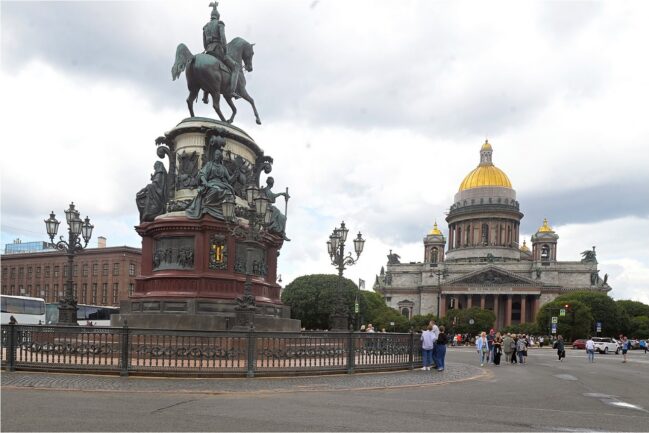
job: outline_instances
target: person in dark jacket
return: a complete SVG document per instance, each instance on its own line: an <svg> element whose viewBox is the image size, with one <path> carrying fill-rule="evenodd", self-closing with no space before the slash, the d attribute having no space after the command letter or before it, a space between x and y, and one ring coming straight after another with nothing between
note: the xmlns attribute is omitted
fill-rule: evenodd
<svg viewBox="0 0 649 433"><path fill-rule="evenodd" d="M565 353L565 346L563 338L561 335L558 335L557 340L555 344L557 350L558 360L561 361L565 358L566 354Z"/></svg>
<svg viewBox="0 0 649 433"><path fill-rule="evenodd" d="M439 330L439 334L435 344L436 348L436 352L435 353L436 357L435 362L438 371L443 371L445 364L445 358L448 341L448 337L445 331L445 327L440 325Z"/></svg>
<svg viewBox="0 0 649 433"><path fill-rule="evenodd" d="M500 332L498 332L495 337L493 341L493 361L494 365L500 365L501 358L502 352L503 339L501 336Z"/></svg>

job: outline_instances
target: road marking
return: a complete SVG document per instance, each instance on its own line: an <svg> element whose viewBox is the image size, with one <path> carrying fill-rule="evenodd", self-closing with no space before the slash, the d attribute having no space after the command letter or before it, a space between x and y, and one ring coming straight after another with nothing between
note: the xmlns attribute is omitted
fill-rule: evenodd
<svg viewBox="0 0 649 433"><path fill-rule="evenodd" d="M638 410L644 412L649 412L645 409L640 406L634 405L620 400L615 397L617 396L598 393L585 393L582 395L589 397L598 398L601 402L612 406L630 409Z"/></svg>
<svg viewBox="0 0 649 433"><path fill-rule="evenodd" d="M556 377L563 380L572 380L574 381L578 380L575 376L568 374L559 374L554 376Z"/></svg>

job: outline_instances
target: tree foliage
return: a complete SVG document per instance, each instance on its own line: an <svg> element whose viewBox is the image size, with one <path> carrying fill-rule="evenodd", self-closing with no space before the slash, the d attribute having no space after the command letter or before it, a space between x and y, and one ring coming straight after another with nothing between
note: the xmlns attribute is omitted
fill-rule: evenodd
<svg viewBox="0 0 649 433"><path fill-rule="evenodd" d="M557 317L558 321L557 326L557 335L561 335L569 341L579 338L583 338L593 333L593 317L591 308L584 302L578 301L573 298L569 301L560 296L557 299L542 306L537 316L537 323L538 329L550 334L552 317ZM566 316L560 316L560 309L566 309ZM568 304L568 308L564 307Z"/></svg>
<svg viewBox="0 0 649 433"><path fill-rule="evenodd" d="M616 300L617 305L624 309L630 317L644 316L649 317L649 305L643 303L638 301L626 300Z"/></svg>
<svg viewBox="0 0 649 433"><path fill-rule="evenodd" d="M481 332L484 331L488 332L495 321L495 316L493 312L489 310L483 310L477 307L474 307L469 309L454 309L448 310L444 321L450 333L468 333L473 336L477 335Z"/></svg>
<svg viewBox="0 0 649 433"><path fill-rule="evenodd" d="M409 330L409 323L407 318L394 309L387 306L382 296L375 292L365 291L361 291L361 298L360 307L361 315L360 320L362 324L371 323L377 331L383 329L387 331L405 332ZM394 322L394 326L390 325Z"/></svg>

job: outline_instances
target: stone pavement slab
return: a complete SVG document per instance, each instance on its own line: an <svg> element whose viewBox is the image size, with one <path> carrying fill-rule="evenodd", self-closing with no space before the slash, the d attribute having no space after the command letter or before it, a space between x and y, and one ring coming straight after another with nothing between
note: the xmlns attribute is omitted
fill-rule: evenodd
<svg viewBox="0 0 649 433"><path fill-rule="evenodd" d="M484 369L461 363L446 364L445 372L418 370L420 369L392 372L344 374L308 376L243 378L170 378L130 376L126 378L105 375L57 373L25 372L3 372L0 381L2 388L22 388L83 391L138 392L176 392L209 394L314 391L329 391L375 389L431 385L468 380L481 377L487 374Z"/></svg>

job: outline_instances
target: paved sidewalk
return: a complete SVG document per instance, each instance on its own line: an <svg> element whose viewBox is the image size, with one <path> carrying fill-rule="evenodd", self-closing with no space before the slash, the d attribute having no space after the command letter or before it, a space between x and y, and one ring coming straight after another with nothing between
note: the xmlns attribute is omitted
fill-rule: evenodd
<svg viewBox="0 0 649 433"><path fill-rule="evenodd" d="M488 373L483 369L463 363L448 363L444 372L413 370L393 372L345 374L271 378L167 378L137 377L133 376L126 378L111 376L84 374L26 372L2 372L1 385L3 389L23 388L61 390L128 392L161 392L213 394L242 393L266 393L308 391L330 391L392 388L430 385L467 380L480 377Z"/></svg>

